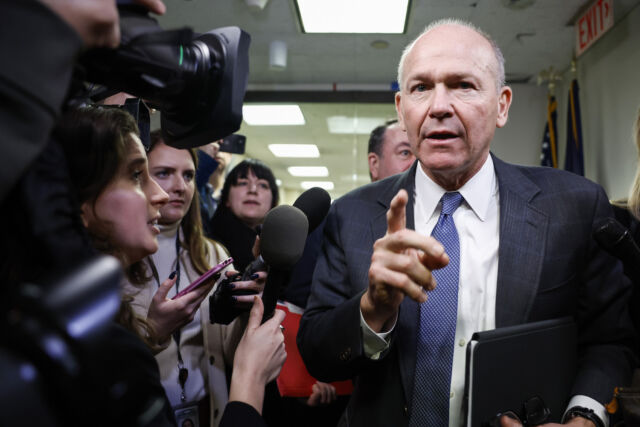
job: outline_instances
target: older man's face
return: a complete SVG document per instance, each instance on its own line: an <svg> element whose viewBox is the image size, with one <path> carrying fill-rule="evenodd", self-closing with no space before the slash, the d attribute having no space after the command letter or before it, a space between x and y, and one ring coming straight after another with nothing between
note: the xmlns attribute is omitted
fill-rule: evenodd
<svg viewBox="0 0 640 427"><path fill-rule="evenodd" d="M459 188L480 169L489 153L489 146L496 128L506 124L512 91L507 87L497 89L496 84L497 63L491 45L484 37L465 27L454 25L443 25L432 30L419 39L405 61L402 89L396 96L396 106L401 126L405 128L413 151L420 161L423 170L439 184L449 190Z"/></svg>

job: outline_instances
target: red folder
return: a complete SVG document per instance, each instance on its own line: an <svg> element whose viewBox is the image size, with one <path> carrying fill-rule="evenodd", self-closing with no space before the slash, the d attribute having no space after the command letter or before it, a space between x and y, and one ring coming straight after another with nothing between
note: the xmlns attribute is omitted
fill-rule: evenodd
<svg viewBox="0 0 640 427"><path fill-rule="evenodd" d="M296 338L303 311L303 309L288 302L278 302L277 309L283 310L286 314L285 318L281 325L284 327L284 340L287 357L277 380L277 384L281 395L291 397L309 397L312 393L312 386L318 381L308 373L297 347ZM336 388L336 395L350 395L353 390L353 384L351 380L330 383Z"/></svg>

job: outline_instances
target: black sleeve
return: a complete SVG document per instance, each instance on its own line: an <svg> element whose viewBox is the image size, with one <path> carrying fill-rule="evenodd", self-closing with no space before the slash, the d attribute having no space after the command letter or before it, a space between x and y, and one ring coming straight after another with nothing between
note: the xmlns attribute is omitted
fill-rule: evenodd
<svg viewBox="0 0 640 427"><path fill-rule="evenodd" d="M226 406L220 422L219 427L266 427L266 423L256 409L250 405L239 401L230 401Z"/></svg>
<svg viewBox="0 0 640 427"><path fill-rule="evenodd" d="M0 49L5 59L0 66L0 173L0 200L4 199L8 192L44 147L67 93L71 80L74 62L82 44L78 35L53 12L36 0L0 0L0 27L3 35L0 39Z"/></svg>

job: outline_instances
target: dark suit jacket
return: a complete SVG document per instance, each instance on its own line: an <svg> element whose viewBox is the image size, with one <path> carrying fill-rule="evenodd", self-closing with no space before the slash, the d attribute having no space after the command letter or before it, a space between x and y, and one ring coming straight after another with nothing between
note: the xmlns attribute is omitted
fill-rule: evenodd
<svg viewBox="0 0 640 427"><path fill-rule="evenodd" d="M630 284L623 277L620 263L600 249L591 237L593 225L598 218L611 215L611 208L601 187L579 176L550 168L524 167L507 164L493 157L499 187L500 235L495 324L499 327L570 315L576 319L579 330L579 365L573 393L587 395L603 403L611 399L614 387L626 383L630 376L632 355L627 347L631 334L626 306ZM411 409L418 320L418 304L408 298L402 303L389 350L378 362L364 357L360 321L359 300L368 285L368 274L374 242L386 233L386 214L391 200L401 187L408 191L407 226L414 229L413 204L416 164L406 172L352 191L334 203L327 218L323 247L315 272L311 293L298 336L298 346L311 375L323 381L356 378L356 388L342 421L355 426L407 425Z"/></svg>

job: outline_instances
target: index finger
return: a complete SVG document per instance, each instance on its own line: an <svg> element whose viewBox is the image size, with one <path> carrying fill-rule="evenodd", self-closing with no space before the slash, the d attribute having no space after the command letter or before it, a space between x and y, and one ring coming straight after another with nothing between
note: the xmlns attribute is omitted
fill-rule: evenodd
<svg viewBox="0 0 640 427"><path fill-rule="evenodd" d="M394 197L391 202L389 210L387 212L387 233L392 233L406 228L406 206L408 202L408 195L405 189L401 189Z"/></svg>

